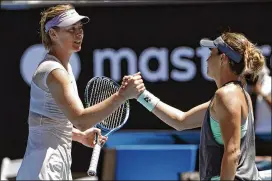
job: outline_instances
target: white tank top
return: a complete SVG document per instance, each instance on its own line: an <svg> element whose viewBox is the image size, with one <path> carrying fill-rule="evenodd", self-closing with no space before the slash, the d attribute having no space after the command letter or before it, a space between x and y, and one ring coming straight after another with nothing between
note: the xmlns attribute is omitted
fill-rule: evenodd
<svg viewBox="0 0 272 181"><path fill-rule="evenodd" d="M31 179L54 180L71 180L71 154L72 132L73 125L66 117L55 102L47 86L46 81L47 77L52 70L59 69L66 70L58 59L51 55L47 54L42 62L38 67L32 78L30 97L30 106L28 122L29 126L29 133L27 147L22 165L19 171L17 178L18 180L22 179L26 179L33 180ZM70 64L67 71L74 88L74 96L78 96L78 93L76 83Z"/></svg>

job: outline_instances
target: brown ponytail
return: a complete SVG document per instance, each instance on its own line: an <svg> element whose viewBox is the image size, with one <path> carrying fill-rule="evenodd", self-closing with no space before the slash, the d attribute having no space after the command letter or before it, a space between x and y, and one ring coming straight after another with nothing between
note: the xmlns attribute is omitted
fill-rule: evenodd
<svg viewBox="0 0 272 181"><path fill-rule="evenodd" d="M230 67L231 69L235 74L240 76L242 80L253 81L256 79L261 69L263 68L265 61L264 57L259 49L252 43L243 35L238 33L234 33L226 32L228 33L223 33L222 36L223 39L231 48L240 53L241 56L244 61L239 62L241 63L236 63L232 61L230 61Z"/></svg>
<svg viewBox="0 0 272 181"><path fill-rule="evenodd" d="M243 76L249 76L249 81L255 81L256 77L257 78L260 71L263 67L265 63L265 61L264 57L259 49L256 48L253 44L249 42L244 53L244 59L246 66L246 67L243 74L245 75Z"/></svg>

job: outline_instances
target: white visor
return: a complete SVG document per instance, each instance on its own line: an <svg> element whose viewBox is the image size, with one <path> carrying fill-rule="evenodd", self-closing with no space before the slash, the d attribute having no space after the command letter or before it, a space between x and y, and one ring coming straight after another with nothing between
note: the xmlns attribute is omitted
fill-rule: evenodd
<svg viewBox="0 0 272 181"><path fill-rule="evenodd" d="M89 17L80 15L74 10L76 9L70 9L55 17L46 23L45 28L45 32L48 32L50 28L57 26L58 27L66 27L74 24L82 20L82 23L85 24L89 22Z"/></svg>

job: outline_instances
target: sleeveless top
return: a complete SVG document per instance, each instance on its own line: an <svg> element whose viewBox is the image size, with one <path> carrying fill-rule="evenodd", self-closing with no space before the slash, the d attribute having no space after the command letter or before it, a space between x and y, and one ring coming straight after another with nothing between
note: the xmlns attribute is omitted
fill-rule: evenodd
<svg viewBox="0 0 272 181"><path fill-rule="evenodd" d="M215 177L220 176L221 168L221 161L223 157L224 151L224 145L219 144L214 138L211 129L209 122L210 120L210 104L208 109L207 109L205 117L203 121L201 129L199 153L199 164L200 180L210 180ZM235 176L235 180L259 180L259 174L255 162L255 141L254 120L253 113L248 99L244 89L243 89L247 102L249 110L248 119L248 127L245 136L241 139L240 150L241 154L239 160ZM242 86L239 82L238 84L242 87Z"/></svg>
<svg viewBox="0 0 272 181"><path fill-rule="evenodd" d="M211 130L215 139L219 144L223 144L223 141L221 132L220 123L211 116L210 117L210 122ZM248 117L241 126L241 131L240 133L241 139L245 136L247 129L248 121Z"/></svg>
<svg viewBox="0 0 272 181"><path fill-rule="evenodd" d="M42 62L41 62L33 76L31 84L29 117L28 118L29 132L26 150L23 161L17 176L17 180L25 179L30 180L72 180L71 171L70 169L72 164L71 157L72 131L73 127L72 123L68 120L56 103L46 84L47 77L52 70L61 69L67 72L74 88L74 96L78 96L76 82L69 63L68 71L64 68L59 60L54 56L47 54Z"/></svg>

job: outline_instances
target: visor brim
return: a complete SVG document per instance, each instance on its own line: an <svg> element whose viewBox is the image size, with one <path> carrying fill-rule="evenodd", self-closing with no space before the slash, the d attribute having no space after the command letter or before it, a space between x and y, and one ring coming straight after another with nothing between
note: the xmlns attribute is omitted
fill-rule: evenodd
<svg viewBox="0 0 272 181"><path fill-rule="evenodd" d="M211 40L206 39L202 39L200 42L200 44L202 47L213 48L217 48L213 41Z"/></svg>
<svg viewBox="0 0 272 181"><path fill-rule="evenodd" d="M65 27L70 26L80 21L82 21L83 24L85 24L89 22L89 17L85 16L77 15L78 16L74 16L70 18L65 20L56 26L61 27Z"/></svg>

